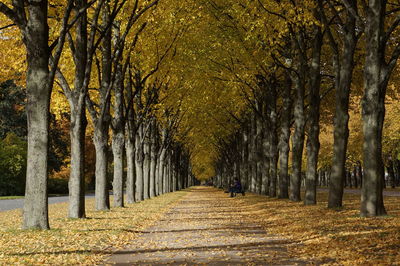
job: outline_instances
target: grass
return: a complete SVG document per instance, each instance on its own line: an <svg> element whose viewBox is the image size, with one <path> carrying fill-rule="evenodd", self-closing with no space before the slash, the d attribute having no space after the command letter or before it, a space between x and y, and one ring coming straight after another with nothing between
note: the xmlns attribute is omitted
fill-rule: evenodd
<svg viewBox="0 0 400 266"><path fill-rule="evenodd" d="M0 200L4 200L15 199L20 199L25 197L23 196L0 196Z"/></svg>
<svg viewBox="0 0 400 266"><path fill-rule="evenodd" d="M287 200L270 199L264 196L255 195L250 193L244 197L235 198L248 207L248 213L270 233L292 240L294 244L288 247L289 252L295 257L308 261L313 261L319 264L360 265L400 265L400 197L385 197L385 205L388 212L387 216L372 218L363 218L359 216L360 195L346 193L344 197L344 206L340 211L327 209L327 192L322 192L317 194L318 204L314 206L306 206L301 202L294 203Z"/></svg>
<svg viewBox="0 0 400 266"><path fill-rule="evenodd" d="M107 212L94 212L94 199L86 200L87 212L87 219L71 219L65 218L67 213L68 205L64 203L53 204L49 206L49 218L51 230L42 231L32 230L21 230L21 210L16 210L0 212L0 265L29 264L27 265L37 264L56 265L97 264L103 261L104 257L110 254L112 248L120 248L128 244L145 228L149 226L187 193L183 191L164 195L148 200L133 204L129 204L124 208L114 208Z"/></svg>

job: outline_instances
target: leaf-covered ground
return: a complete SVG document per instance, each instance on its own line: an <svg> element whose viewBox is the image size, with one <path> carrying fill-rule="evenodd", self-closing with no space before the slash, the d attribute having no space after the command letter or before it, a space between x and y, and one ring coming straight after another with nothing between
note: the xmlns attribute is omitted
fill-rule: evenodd
<svg viewBox="0 0 400 266"><path fill-rule="evenodd" d="M359 217L360 195L356 191L344 194L344 209L336 211L327 209L327 192L318 193L318 199L319 203L315 206L304 206L302 202L294 203L287 200L270 199L266 197L255 195L236 199L241 203L249 206L248 214L253 216L257 222L261 224L269 232L299 243L299 245L288 246L290 254L304 261L322 261L328 264L351 265L400 265L400 199L398 191L388 190L388 194L398 196L385 196L385 204L388 216L373 218L363 218Z"/></svg>
<svg viewBox="0 0 400 266"><path fill-rule="evenodd" d="M304 206L302 202L297 203L251 194L231 198L220 190L208 187L194 187L182 192L171 193L123 208L113 209L109 212L93 212L93 200L88 201L88 219L80 220L64 218L67 211L67 203L50 205L50 220L52 229L48 231L28 231L19 229L21 223L20 210L0 212L0 265L27 264L71 265L80 264L92 265L101 263L148 264L194 264L222 265L309 264L360 265L400 265L400 197L386 196L385 203L389 216L377 218L359 218L359 207L360 195L353 193L345 194L344 208L338 211L326 209L327 191L318 192L319 203L315 206Z"/></svg>
<svg viewBox="0 0 400 266"><path fill-rule="evenodd" d="M344 203L345 207L339 211L326 209L327 192L318 193L319 204L315 206L304 206L302 202L297 203L251 194L230 198L224 192L211 188L197 187L191 189L185 197L160 220L146 230L128 246L118 251L106 262L129 265L143 264L147 265L162 264L185 265L199 264L214 265L265 265L276 264L280 265L295 264L360 265L395 265L400 263L400 197L384 197L389 216L377 218L360 218L358 209L360 198L356 191L345 195Z"/></svg>
<svg viewBox="0 0 400 266"><path fill-rule="evenodd" d="M178 201L187 192L176 192L167 194L148 200L139 203L131 204L124 208L114 208L108 212L94 212L94 199L87 200L87 219L66 219L68 203L53 204L49 206L50 224L52 229L47 231L21 230L21 210L17 210L0 212L0 265L26 264L31 265L43 264L50 265L73 265L80 264L91 265L100 263L110 252L110 248L120 248L129 243L137 236L138 232L149 226Z"/></svg>
<svg viewBox="0 0 400 266"><path fill-rule="evenodd" d="M115 250L113 255L108 259L107 264L128 265L161 265L165 264L172 265L261 265L278 264L283 265L305 263L287 252L287 245L298 245L292 241L277 235L269 234L258 222L251 213L252 209L250 205L229 196L219 190L208 187L194 187L188 190L188 194L165 215L151 227L144 230L140 236L122 250Z"/></svg>

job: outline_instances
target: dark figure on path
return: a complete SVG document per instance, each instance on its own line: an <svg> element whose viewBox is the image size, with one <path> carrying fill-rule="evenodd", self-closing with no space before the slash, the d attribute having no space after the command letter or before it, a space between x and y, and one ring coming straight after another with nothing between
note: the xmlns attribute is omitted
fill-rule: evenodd
<svg viewBox="0 0 400 266"><path fill-rule="evenodd" d="M242 187L241 183L239 179L235 179L233 184L230 186L230 190L229 190L231 198L232 197L236 196L236 193L242 193L243 197L245 194L245 193Z"/></svg>

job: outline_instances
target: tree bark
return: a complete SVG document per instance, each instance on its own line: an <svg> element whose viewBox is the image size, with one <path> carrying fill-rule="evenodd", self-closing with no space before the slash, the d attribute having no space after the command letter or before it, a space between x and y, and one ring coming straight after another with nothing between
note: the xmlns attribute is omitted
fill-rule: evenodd
<svg viewBox="0 0 400 266"><path fill-rule="evenodd" d="M108 126L103 123L99 122L96 126L93 139L95 148L96 155L95 170L96 181L95 190L95 210L109 210L110 206L108 186L108 180L107 176L108 168Z"/></svg>
<svg viewBox="0 0 400 266"><path fill-rule="evenodd" d="M255 193L256 192L257 182L257 149L256 144L257 138L257 134L256 130L257 130L256 116L254 113L251 119L250 147L249 156L250 154L249 161L251 166L250 171L250 191Z"/></svg>
<svg viewBox="0 0 400 266"><path fill-rule="evenodd" d="M290 77L286 74L285 82L283 90L283 104L281 118L281 130L278 149L279 147L279 193L278 198L289 198L289 194L288 189L289 185L288 166L290 145L289 147L290 133L291 111L291 82Z"/></svg>
<svg viewBox="0 0 400 266"><path fill-rule="evenodd" d="M75 48L73 53L75 66L75 70L74 91L70 90L65 86L64 91L69 90L71 93L66 93L69 103L71 111L70 137L71 147L71 160L69 184L69 211L68 216L71 218L85 218L85 133L87 124L85 99L86 95L86 88L84 87L85 79L89 79L90 75L86 70L88 58L87 52L87 17L86 12L78 19L76 27ZM83 0L77 2L77 8L83 8L87 5L87 1Z"/></svg>
<svg viewBox="0 0 400 266"><path fill-rule="evenodd" d="M249 181L250 169L250 160L249 162L250 157L249 144L250 140L249 127L247 124L244 128L243 133L243 162L242 166L244 170L243 169L242 184L243 184L246 191L250 189Z"/></svg>
<svg viewBox="0 0 400 266"><path fill-rule="evenodd" d="M119 130L115 130L112 141L113 158L114 163L113 184L114 207L123 207L124 205L123 181L124 169L123 158L124 160L124 132Z"/></svg>
<svg viewBox="0 0 400 266"><path fill-rule="evenodd" d="M367 217L374 216L385 215L386 213L383 201L383 191L384 167L382 157L382 131L385 112L384 102L388 76L384 67L385 53L385 44L382 46L381 40L384 34L384 29L385 5L384 1L369 1L367 9L365 29L366 45L366 57L364 71L364 94L362 100L362 110L363 130L364 180L362 189L361 204L361 216Z"/></svg>
<svg viewBox="0 0 400 266"><path fill-rule="evenodd" d="M158 167L157 172L158 170L158 176L160 184L159 193L159 194L163 194L166 193L166 182L165 169L165 165L166 149L164 148L162 148L160 153L158 163L157 162Z"/></svg>
<svg viewBox="0 0 400 266"><path fill-rule="evenodd" d="M321 65L321 52L323 35L319 26L315 26L315 32L310 71L310 91L309 96L310 98L308 118L308 127L307 150L307 163L306 180L304 204L307 205L312 205L316 204L316 195L317 177L318 173L317 169L318 165L318 158L320 145L319 140L320 126L319 128L320 112L320 105Z"/></svg>
<svg viewBox="0 0 400 266"><path fill-rule="evenodd" d="M255 189L256 193L260 194L262 193L263 175L263 164L266 163L262 161L265 156L263 150L263 139L262 134L263 136L262 128L263 128L261 116L260 118L257 114L255 117L256 121L256 137L255 141L256 157L256 164L255 162L256 170L256 185Z"/></svg>
<svg viewBox="0 0 400 266"><path fill-rule="evenodd" d="M157 141L156 136L157 138L157 131L156 133L157 127L155 119L156 118L152 118L151 124L150 127L150 184L149 182L150 187L149 194L150 198L152 198L157 195L158 188L156 187L158 186L156 170L157 160L157 155L158 151L157 146Z"/></svg>
<svg viewBox="0 0 400 266"><path fill-rule="evenodd" d="M400 162L399 160L395 158L393 164L394 164L395 176L395 186L399 186L400 184Z"/></svg>
<svg viewBox="0 0 400 266"><path fill-rule="evenodd" d="M48 44L49 34L49 30L47 22L47 1L43 0L28 5L29 16L25 30L22 31L23 35L23 39L27 52L27 74L26 78L27 98L27 102L26 106L28 130L27 140L28 144L25 198L23 212L23 228L49 229L48 214L48 197L47 190L48 168L48 145L49 113L50 97L52 86L52 81L50 81L48 63L49 65L50 52Z"/></svg>
<svg viewBox="0 0 400 266"><path fill-rule="evenodd" d="M296 96L294 104L294 120L295 128L292 140L292 173L290 183L290 193L289 197L291 201L300 201L301 199L300 193L301 183L302 158L304 143L304 129L305 125L304 106L304 86L303 81L298 77L294 77L294 81L296 93Z"/></svg>
<svg viewBox="0 0 400 266"><path fill-rule="evenodd" d="M241 171L240 175L241 179L240 180L244 190L248 189L247 188L247 183L248 170L247 172L248 167L248 163L247 159L248 157L248 153L247 149L248 141L247 129L245 126L242 130L242 139L240 147L241 149L241 165L240 169Z"/></svg>
<svg viewBox="0 0 400 266"><path fill-rule="evenodd" d="M348 126L349 116L348 112L349 104L349 96L351 87L354 64L353 59L357 42L356 25L356 20L348 9L346 12L346 21L343 27L345 30L343 40L342 53L341 55L338 46L334 46L333 66L335 73L335 98L336 102L335 106L334 129L334 137L333 152L332 169L329 186L328 208L338 208L342 207L343 189L345 174L345 168L346 156L349 132ZM354 9L357 10L357 1L351 1ZM331 41L332 45L334 42L332 39Z"/></svg>
<svg viewBox="0 0 400 266"><path fill-rule="evenodd" d="M262 146L264 155L263 160L264 160L263 167L263 177L262 184L263 186L262 190L264 195L269 195L270 177L270 165L271 167L270 160L270 140L271 142L270 134L269 130L265 127L264 130Z"/></svg>
<svg viewBox="0 0 400 266"><path fill-rule="evenodd" d="M143 152L144 156L143 167L143 197L144 199L148 199L150 195L149 193L150 191L150 150L151 146L150 141L150 136L148 128L144 133Z"/></svg>
<svg viewBox="0 0 400 266"><path fill-rule="evenodd" d="M277 124L276 101L277 96L275 80L273 80L269 86L269 104L270 110L269 115L270 129L269 127L271 141L270 142L270 176L269 197L276 197L277 177L278 150L277 144L278 140L277 133Z"/></svg>
<svg viewBox="0 0 400 266"><path fill-rule="evenodd" d="M358 180L357 173L357 169L356 165L353 166L353 170L352 174L354 178L354 184L355 188L358 188L359 181Z"/></svg>
<svg viewBox="0 0 400 266"><path fill-rule="evenodd" d="M129 121L126 126L127 136L125 146L126 152L127 170L126 191L126 201L130 204L136 202L135 195L136 172L135 165L135 139L131 136L129 136L135 134L130 132L131 128L132 127L128 126Z"/></svg>
<svg viewBox="0 0 400 266"><path fill-rule="evenodd" d="M140 201L144 200L143 191L143 157L144 159L143 150L143 145L141 139L142 139L143 131L143 124L141 124L138 129L136 135L136 140L135 138L136 144L135 167L136 169L136 186L135 184L136 190L136 201Z"/></svg>
<svg viewBox="0 0 400 266"><path fill-rule="evenodd" d="M85 111L84 96L83 94L81 99L74 104L70 104L71 108L70 140L71 144L71 163L69 183L69 209L68 216L71 218L85 218L85 180L84 176L85 166L85 134L87 123Z"/></svg>
<svg viewBox="0 0 400 266"><path fill-rule="evenodd" d="M94 126L94 144L96 152L95 174L96 176L95 201L95 210L110 210L110 202L109 198L107 174L108 174L108 140L109 134L108 134L110 122L110 97L108 91L111 85L112 65L112 55L111 34L111 30L108 28L102 41L101 53L102 55L101 82L100 87L100 109L99 114L92 113L92 117ZM103 9L103 27L106 28L110 19L109 6Z"/></svg>
<svg viewBox="0 0 400 266"><path fill-rule="evenodd" d="M125 128L125 122L123 110L124 99L123 94L123 71L121 61L116 63L116 69L113 70L116 71L116 75L114 84L113 88L114 92L114 102L113 106L114 111L114 115L111 126L113 132L112 145L114 167L113 176L113 189L114 207L124 207L124 156L125 134L124 130ZM119 27L116 27L116 37L115 39L119 40Z"/></svg>

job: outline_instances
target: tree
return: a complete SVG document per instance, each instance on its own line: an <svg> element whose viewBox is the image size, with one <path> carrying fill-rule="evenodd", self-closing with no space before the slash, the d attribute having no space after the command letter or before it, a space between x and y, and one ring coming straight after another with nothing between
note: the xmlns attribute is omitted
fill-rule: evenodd
<svg viewBox="0 0 400 266"><path fill-rule="evenodd" d="M0 2L0 12L6 15L20 30L26 50L27 72L26 82L27 98L28 145L26 186L23 223L23 228L49 229L47 202L48 150L49 108L50 95L52 89L55 72L62 50L68 25L68 21L72 8L72 0L68 1L65 10L60 34L54 46L49 47L49 29L47 19L48 4L47 0L43 0L25 3L23 0L13 1L11 8L2 2ZM52 48L55 50L54 59L49 70L49 61Z"/></svg>
<svg viewBox="0 0 400 266"><path fill-rule="evenodd" d="M345 12L338 12L338 7L328 0L328 5L332 18L328 18L324 11L322 1L318 1L320 9L322 20L325 25L328 39L328 43L331 48L333 56L333 62L332 62L335 80L334 81L336 102L335 103L335 118L333 151L334 151L332 171L329 187L329 195L328 208L337 208L342 206L343 188L343 184L345 177L345 168L347 145L349 133L348 127L349 113L348 115L349 103L349 98L354 64L353 59L358 39L361 35L356 32L356 20L349 10L345 10ZM354 12L358 12L357 1L349 1L349 5L351 5ZM344 31L334 35L334 32L338 32L338 26ZM332 25L328 22L333 20Z"/></svg>
<svg viewBox="0 0 400 266"><path fill-rule="evenodd" d="M88 18L86 9L88 5L86 0L75 1L75 10L78 11L84 9L75 26L75 41L70 33L67 35L68 45L71 51L75 70L73 84L73 89L64 72L61 68L56 73L59 84L68 100L71 116L70 130L71 152L71 162L69 182L69 209L68 216L72 218L85 218L85 206L84 202L85 194L84 186L85 152L85 133L87 122L86 118L85 99L91 77L92 64L94 53L98 45L95 38L97 29L100 11L103 5L104 1L100 1L96 6L91 27L88 34Z"/></svg>
<svg viewBox="0 0 400 266"><path fill-rule="evenodd" d="M387 62L386 56L390 38L400 23L400 18L399 14L389 25L385 31L385 25L389 19L388 14L392 14L397 12L397 10L388 10L388 5L389 1L374 1L370 0L364 7L364 11L366 15L365 28L366 52L365 56L364 77L364 95L362 99L362 113L364 138L363 140L364 172L361 203L361 216L374 216L385 215L386 211L383 202L384 168L382 154L382 136L383 124L385 116L385 102L386 92L389 80L395 66L400 55L400 43L395 44ZM351 6L346 8L351 10Z"/></svg>

